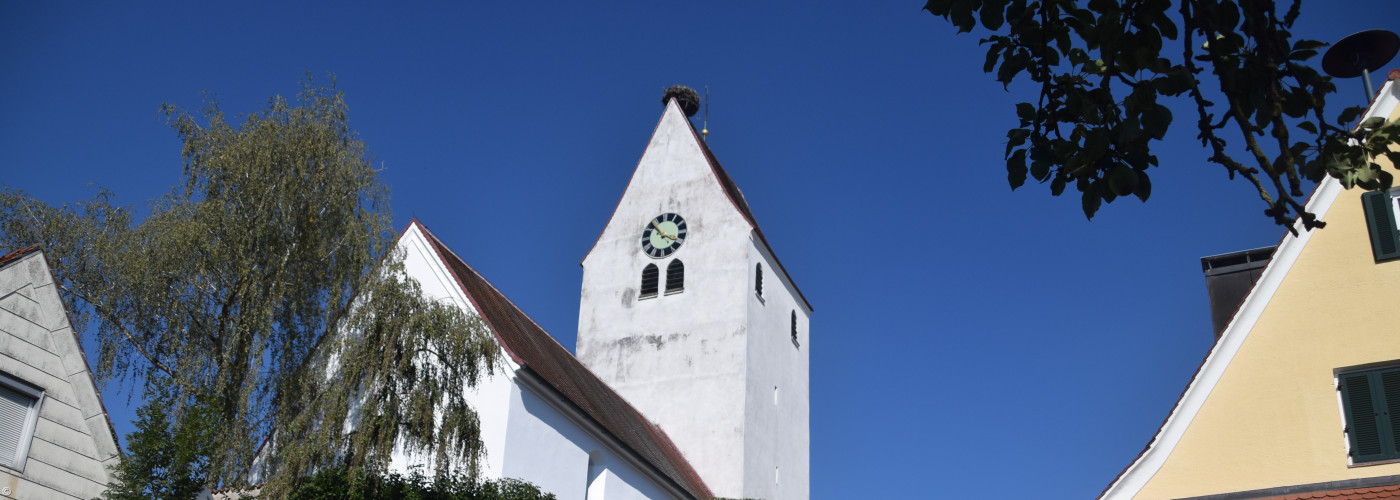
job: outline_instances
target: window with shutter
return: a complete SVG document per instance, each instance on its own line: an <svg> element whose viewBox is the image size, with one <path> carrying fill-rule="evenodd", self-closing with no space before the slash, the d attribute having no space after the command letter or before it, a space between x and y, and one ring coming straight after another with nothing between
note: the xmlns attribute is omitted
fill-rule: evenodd
<svg viewBox="0 0 1400 500"><path fill-rule="evenodd" d="M1380 262L1400 258L1400 231L1397 227L1394 206L1394 192L1374 191L1362 194L1362 198L1367 224L1371 239L1375 261Z"/></svg>
<svg viewBox="0 0 1400 500"><path fill-rule="evenodd" d="M656 265L652 264L648 264L644 269L642 273L640 298L648 298L657 296L659 283L659 271Z"/></svg>
<svg viewBox="0 0 1400 500"><path fill-rule="evenodd" d="M1351 461L1356 464L1386 460L1400 459L1400 447L1397 438L1400 434L1400 401L1400 367L1383 368L1342 374L1338 376L1346 421L1346 433L1349 441Z"/></svg>
<svg viewBox="0 0 1400 500"><path fill-rule="evenodd" d="M43 395L41 390L0 372L0 466L22 471L24 467Z"/></svg>
<svg viewBox="0 0 1400 500"><path fill-rule="evenodd" d="M684 274L685 268L683 263L678 259L672 261L668 266L667 270L666 289L666 293L670 294L680 292L684 290Z"/></svg>

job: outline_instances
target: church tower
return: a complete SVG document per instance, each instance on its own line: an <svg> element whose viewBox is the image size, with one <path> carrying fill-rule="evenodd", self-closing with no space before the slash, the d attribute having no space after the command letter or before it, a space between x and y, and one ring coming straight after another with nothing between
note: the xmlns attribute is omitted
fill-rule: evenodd
<svg viewBox="0 0 1400 500"><path fill-rule="evenodd" d="M688 120L699 106L694 90L674 86L664 96L665 110L619 202L595 244L585 257L576 354L590 369L664 430L717 496L781 500L809 498L809 319L812 309L778 261L742 195Z"/></svg>

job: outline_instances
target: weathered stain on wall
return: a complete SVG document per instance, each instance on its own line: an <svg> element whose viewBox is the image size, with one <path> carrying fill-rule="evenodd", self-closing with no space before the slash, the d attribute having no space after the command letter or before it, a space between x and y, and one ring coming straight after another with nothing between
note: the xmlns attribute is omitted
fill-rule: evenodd
<svg viewBox="0 0 1400 500"><path fill-rule="evenodd" d="M799 309L804 333L808 312L797 300L786 277L768 276L773 283L768 310L755 309L762 302L753 293L753 265L760 259L773 260L757 248L753 228L725 192L685 117L673 106L668 106L618 205L589 254L585 257L576 353L586 365L666 431L717 496L725 497L808 498L807 351L793 351L790 343L778 348L766 336L788 340L788 315ZM648 221L662 213L676 213L684 217L690 231L682 247L670 256L654 260L640 251L639 238ZM685 263L685 290L630 302L626 290L636 287L644 267L652 263L665 272L674 259ZM753 387L789 385L791 399L775 407L771 397L754 398ZM774 485L773 468L777 461L791 473L782 485ZM751 428L753 414L762 420L761 428ZM761 478L753 470L766 469ZM781 268L769 261L767 269Z"/></svg>

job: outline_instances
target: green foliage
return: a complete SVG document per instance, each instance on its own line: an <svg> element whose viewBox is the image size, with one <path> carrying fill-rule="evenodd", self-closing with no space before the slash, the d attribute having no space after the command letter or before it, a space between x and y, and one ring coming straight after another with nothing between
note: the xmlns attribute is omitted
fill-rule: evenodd
<svg viewBox="0 0 1400 500"><path fill-rule="evenodd" d="M1040 87L1037 101L1017 104L1018 127L1009 130L1005 153L1009 185L1015 190L1031 177L1058 196L1071 184L1081 193L1082 209L1090 219L1103 204L1131 195L1145 202L1152 195L1148 167L1159 166L1150 144L1163 138L1175 118L1162 100L1185 98L1196 108L1197 137L1209 151L1208 161L1224 166L1231 180L1238 174L1252 183L1275 223L1291 227L1294 217L1301 217L1307 229L1324 225L1303 208L1301 179L1317 182L1329 174L1348 187L1389 188L1392 176L1373 161L1379 155L1400 161L1400 154L1387 148L1399 136L1400 125L1367 124L1351 130L1343 128L1358 116L1359 108L1344 110L1334 127L1324 117L1325 97L1336 90L1330 79L1304 63L1327 44L1310 40L1294 40L1290 31L1300 11L1300 0L1294 0L1281 16L1272 0L1181 0L1173 16L1170 0L1041 0L928 0L924 9L953 23L961 33L974 30L978 24L994 33L981 42L989 47L983 69L1006 86L1023 74ZM1208 68L1225 102L1208 100L1202 76ZM1244 144L1236 152L1228 148L1222 134L1238 134Z"/></svg>
<svg viewBox="0 0 1400 500"><path fill-rule="evenodd" d="M115 469L115 480L104 497L109 500L188 500L194 497L203 489L208 470L208 461L200 452L210 447L219 427L214 409L205 403L182 409L189 414L184 419L177 419L171 414L173 394L167 383L157 380L148 385L147 403L137 410L136 431L127 435L127 445L120 463Z"/></svg>
<svg viewBox="0 0 1400 500"><path fill-rule="evenodd" d="M228 123L216 102L210 101L196 114L168 104L161 109L183 143L183 183L151 204L149 216L139 222L107 192L73 205L51 206L13 190L0 190L0 247L16 248L41 242L55 270L63 297L80 326L93 317L100 349L96 373L131 384L169 381L167 416L175 430L202 414L188 409L208 405L215 435L196 455L207 463L207 486L234 487L248 479L259 446L277 434L265 475L265 493L280 497L292 480L334 463L382 471L397 439L412 453L432 455L444 475L456 466L471 473L483 453L476 416L463 392L496 365L498 348L480 322L451 304L426 300L415 282L400 279L403 265L393 252L387 191L378 180L366 147L349 126L345 101L335 87L314 86L308 77L294 104L279 96L237 126ZM354 422L354 432L346 433L344 422Z"/></svg>
<svg viewBox="0 0 1400 500"><path fill-rule="evenodd" d="M478 480L462 475L438 476L430 480L416 471L408 476L393 473L382 476L366 473L360 470L350 472L342 468L332 468L319 471L295 489L288 498L292 500L538 500L553 500L556 496L541 491L531 484L516 479Z"/></svg>

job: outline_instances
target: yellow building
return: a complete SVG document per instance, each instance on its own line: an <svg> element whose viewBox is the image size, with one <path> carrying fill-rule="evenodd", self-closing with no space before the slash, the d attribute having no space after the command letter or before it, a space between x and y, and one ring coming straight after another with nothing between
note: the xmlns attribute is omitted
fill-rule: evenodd
<svg viewBox="0 0 1400 500"><path fill-rule="evenodd" d="M1306 207L1327 223L1326 229L1286 234L1148 447L1104 490L1100 498L1207 498L1223 500L1262 498L1400 498L1400 314L1400 228L1399 187L1388 193L1341 189L1339 182L1328 177L1313 193ZM1384 85L1365 116L1400 119L1400 80L1391 79Z"/></svg>

